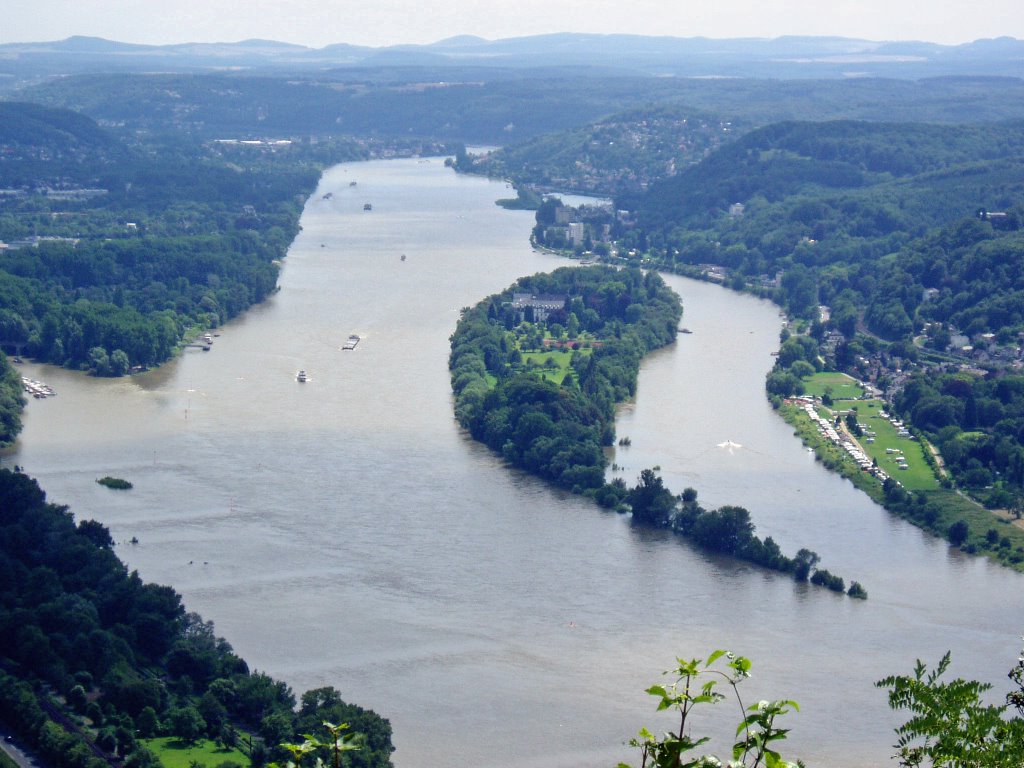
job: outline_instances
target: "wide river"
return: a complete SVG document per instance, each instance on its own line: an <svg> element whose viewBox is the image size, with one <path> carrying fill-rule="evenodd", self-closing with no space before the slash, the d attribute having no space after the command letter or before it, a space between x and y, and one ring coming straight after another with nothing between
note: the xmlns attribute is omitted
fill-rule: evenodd
<svg viewBox="0 0 1024 768"><path fill-rule="evenodd" d="M801 703L784 754L821 766L889 765L895 719L873 681L952 650L955 673L991 681L1002 691L1024 627L1024 578L979 559L966 558L882 510L815 462L764 400L763 383L782 323L773 305L702 283L668 277L684 301L687 335L644 361L636 402L621 409L617 430L633 442L614 457L632 483L642 468L658 464L670 489L696 488L706 505L741 504L788 554L809 546L832 572L863 582L871 599L857 601L695 550L515 471L464 434L453 420L447 367L448 341L460 309L505 288L517 277L569 263L529 249L532 215L498 209L505 185L450 173L439 160L400 160L341 165L328 171L308 204L274 298L222 329L210 352L191 350L159 371L123 380L99 380L48 367L24 366L58 390L59 397L29 403L22 440L4 462L23 465L57 501L110 526L121 556L147 579L172 585L256 668L288 681L298 692L326 684L391 718L398 768L456 765L498 768L610 766L633 757L623 743L643 725L663 729L644 690L675 660L726 646L753 658L755 677L745 685L747 699L788 697ZM725 732L739 713L731 706L695 723L692 732ZM130 479L135 490L115 493L94 483L107 473ZM339 350L351 332L363 337L356 351Z"/></svg>

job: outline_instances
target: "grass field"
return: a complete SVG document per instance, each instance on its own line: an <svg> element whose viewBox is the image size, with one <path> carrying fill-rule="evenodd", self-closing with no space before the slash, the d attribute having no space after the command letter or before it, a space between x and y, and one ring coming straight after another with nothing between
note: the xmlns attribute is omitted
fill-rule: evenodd
<svg viewBox="0 0 1024 768"><path fill-rule="evenodd" d="M573 352L569 350L554 350L552 351L522 353L523 366L535 366L534 370L542 373L544 377L560 385L568 372Z"/></svg>
<svg viewBox="0 0 1024 768"><path fill-rule="evenodd" d="M899 436L897 430L887 419L880 417L878 413L885 410L884 402L879 400L869 400L856 403L859 422L875 433L874 443L868 444L866 436L858 439L867 454L877 461L878 465L892 477L900 482L908 490L937 490L940 486L939 480L923 455L926 448L920 442ZM904 457L909 469L903 470L898 468L900 454ZM887 453L888 449L900 453Z"/></svg>
<svg viewBox="0 0 1024 768"><path fill-rule="evenodd" d="M249 766L249 758L238 749L223 748L208 740L201 740L192 745L186 745L180 740L174 737L163 737L159 738L139 740L157 756L164 768L189 768L193 761L208 768L214 768L224 762L229 761L244 766Z"/></svg>
<svg viewBox="0 0 1024 768"><path fill-rule="evenodd" d="M875 434L873 443L867 443L867 435L857 439L869 457L877 461L878 466L909 490L937 490L940 486L939 479L923 455L926 449L921 443L898 435L898 430L887 420L877 415L885 409L885 402L877 399L859 400L864 394L863 388L850 376L837 372L820 372L804 380L806 394L822 397L828 388L833 400L833 410L844 413L854 408L858 411L858 421ZM908 469L899 469L901 455L905 460ZM820 411L827 419L829 413Z"/></svg>
<svg viewBox="0 0 1024 768"><path fill-rule="evenodd" d="M0 768L18 768L17 763L4 752L0 751Z"/></svg>
<svg viewBox="0 0 1024 768"><path fill-rule="evenodd" d="M817 457L829 469L846 477L875 501L945 540L952 523L962 520L969 525L969 537L963 548L964 552L981 554L1024 573L1024 530L950 489L943 489L924 460L921 443L900 437L890 423L880 417L871 418L884 408L882 402L873 400L837 404L839 410L846 410L855 403L858 408L858 421L877 433L874 444L861 440L863 447L873 451L868 455L888 457L890 463L879 457L879 464L910 492L910 503L888 505L882 484L870 474L860 470L844 451L819 434L816 426L805 414L802 407L785 404L778 411L796 430L795 434L806 444L814 448ZM902 449L909 465L908 470L899 470L890 454L885 453L885 447ZM999 542L994 543L988 538L994 529ZM818 406L819 413L826 418L831 414Z"/></svg>
<svg viewBox="0 0 1024 768"><path fill-rule="evenodd" d="M851 377L845 374L837 372L821 372L803 380L805 387L805 394L821 397L826 393L826 388L830 388L831 396L834 400L843 399L857 399L864 394L863 388Z"/></svg>

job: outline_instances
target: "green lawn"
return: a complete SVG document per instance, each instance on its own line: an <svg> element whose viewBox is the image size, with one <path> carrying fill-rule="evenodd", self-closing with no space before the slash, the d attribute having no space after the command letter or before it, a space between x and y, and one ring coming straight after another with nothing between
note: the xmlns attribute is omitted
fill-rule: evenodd
<svg viewBox="0 0 1024 768"><path fill-rule="evenodd" d="M546 378L556 383L561 384L569 368L572 357L572 350L564 349L540 352L523 352L522 359L524 368L539 371Z"/></svg>
<svg viewBox="0 0 1024 768"><path fill-rule="evenodd" d="M887 420L877 414L885 409L884 401L870 400L857 403L858 421L876 434L874 443L868 444L866 435L858 439L868 455L877 461L880 467L909 490L934 490L940 487L939 481L931 467L924 458L925 447L918 441L899 436L896 428ZM904 457L909 469L903 470L898 468L900 454ZM902 453L887 453L888 448Z"/></svg>
<svg viewBox="0 0 1024 768"><path fill-rule="evenodd" d="M853 407L857 407L857 420L870 431L875 432L874 443L867 443L868 436L864 435L857 440L870 458L877 460L878 466L909 490L936 490L941 487L938 479L924 457L924 447L920 442L899 436L897 430L889 421L878 416L879 411L885 411L885 403L879 400L836 403L833 411L817 404L816 409L819 415L832 423L837 413L845 413ZM834 447L826 440L829 449L819 449L819 453L826 453L832 457L832 462L847 462L851 468L856 466L845 451ZM792 418L810 423L798 408ZM901 455L909 467L905 470L899 468ZM893 453L887 452L886 448L893 449Z"/></svg>
<svg viewBox="0 0 1024 768"><path fill-rule="evenodd" d="M922 471L915 471L915 454L905 448L912 445L920 452L921 444L895 435L895 430L889 425L895 444L883 436L882 418L872 419L871 415L881 409L877 400L858 404L859 419L877 433L876 442L864 448L877 448L885 456L885 447L898 447L904 451L911 469L900 470L879 462L909 490L914 491L915 503L888 508L941 538L945 538L950 526L959 520L966 520L971 533L964 551L980 553L1024 573L1024 530L996 516L976 503L952 490L937 487L937 482ZM859 470L843 451L818 434L816 427L800 407L784 403L778 412L796 429L796 433L805 443L814 447L818 458L826 467L843 475L878 503L885 505L886 500L881 484L873 476ZM999 546L986 541L988 532L995 529L1000 538ZM1010 546L1002 546L1004 536ZM930 483L919 487L915 482Z"/></svg>
<svg viewBox="0 0 1024 768"><path fill-rule="evenodd" d="M222 748L210 740L202 740L188 747L176 737L162 737L160 738L139 740L157 756L164 768L189 768L193 761L208 768L213 768L227 760L243 766L249 766L249 758L238 749Z"/></svg>
<svg viewBox="0 0 1024 768"><path fill-rule="evenodd" d="M867 435L857 439L867 454L876 461L880 467L909 490L934 490L940 487L939 480L924 457L924 446L917 441L898 436L897 430L889 421L878 416L879 411L885 411L885 402L877 399L859 400L864 394L863 388L850 376L837 372L820 372L804 380L806 394L821 397L828 387L834 402L833 410L843 413L856 407L859 422L865 425L868 430L876 432L873 443L867 443ZM905 459L908 469L899 469L901 454ZM819 412L828 419L828 414L819 406ZM892 449L894 453L888 453L886 449Z"/></svg>
<svg viewBox="0 0 1024 768"><path fill-rule="evenodd" d="M0 751L0 768L18 768L17 763L12 759L4 752Z"/></svg>
<svg viewBox="0 0 1024 768"><path fill-rule="evenodd" d="M592 354L592 349L568 350L570 349L522 352L522 362L518 370L535 371L554 383L561 385L566 376L570 374L571 362L574 352L584 355ZM497 378L489 372L484 376L488 386L492 388L497 385Z"/></svg>
<svg viewBox="0 0 1024 768"><path fill-rule="evenodd" d="M863 388L851 377L845 374L837 372L819 372L804 380L805 394L821 398L829 387L831 391L831 396L834 400L843 399L857 399L864 394Z"/></svg>

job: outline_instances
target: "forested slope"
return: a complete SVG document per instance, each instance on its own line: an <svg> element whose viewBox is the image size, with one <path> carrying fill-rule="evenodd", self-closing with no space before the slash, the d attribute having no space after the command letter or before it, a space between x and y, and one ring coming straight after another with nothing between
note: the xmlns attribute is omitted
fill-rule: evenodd
<svg viewBox="0 0 1024 768"><path fill-rule="evenodd" d="M42 361L112 375L166 361L186 334L217 326L265 298L275 287L279 262L296 233L304 196L314 189L323 161L363 155L352 145L252 147L198 143L185 139L141 139L109 133L81 114L29 104L0 103L0 171L7 191L0 198L0 241L9 243L0 270L0 343Z"/></svg>
<svg viewBox="0 0 1024 768"><path fill-rule="evenodd" d="M784 123L751 132L675 178L665 180L636 200L638 227L624 236L623 244L652 250L655 260L666 265L709 263L722 265L745 277L787 273L777 298L794 315L811 317L819 304L851 304L863 311L877 301L891 303L895 293L911 301L910 294L934 286L956 272L956 268L935 271L930 279L894 292L891 283L897 273L918 269L922 250L936 254L937 238L953 249L983 240L999 240L1012 253L1012 237L1021 222L1015 208L1024 197L1024 124L1016 122L979 126L910 125L839 122L831 123ZM882 308L867 312L867 325L888 339L902 335ZM980 209L1008 214L996 220L963 225L958 222L976 216Z"/></svg>
<svg viewBox="0 0 1024 768"><path fill-rule="evenodd" d="M120 563L107 528L93 520L76 521L66 507L50 504L36 482L20 473L0 468L0 719L58 768L96 768L123 761L135 768L155 763L139 740L164 733L190 740L201 736L246 747L256 767L286 754L276 747L280 742L301 740L301 734L319 730L322 721L346 722L367 737L367 748L354 753L352 766L389 766L391 725L374 713L344 702L336 690L327 687L306 693L299 703L288 686L248 667L199 615L187 612L178 594L169 587L147 583Z"/></svg>

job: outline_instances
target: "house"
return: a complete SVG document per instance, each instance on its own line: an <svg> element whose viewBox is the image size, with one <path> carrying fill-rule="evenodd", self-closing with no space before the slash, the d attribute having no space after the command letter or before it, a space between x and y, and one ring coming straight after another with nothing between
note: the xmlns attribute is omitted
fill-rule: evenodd
<svg viewBox="0 0 1024 768"><path fill-rule="evenodd" d="M565 309L566 295L542 295L527 293L514 293L512 304L513 309L524 313L527 308L532 309L534 320L538 322L545 321L551 312Z"/></svg>

